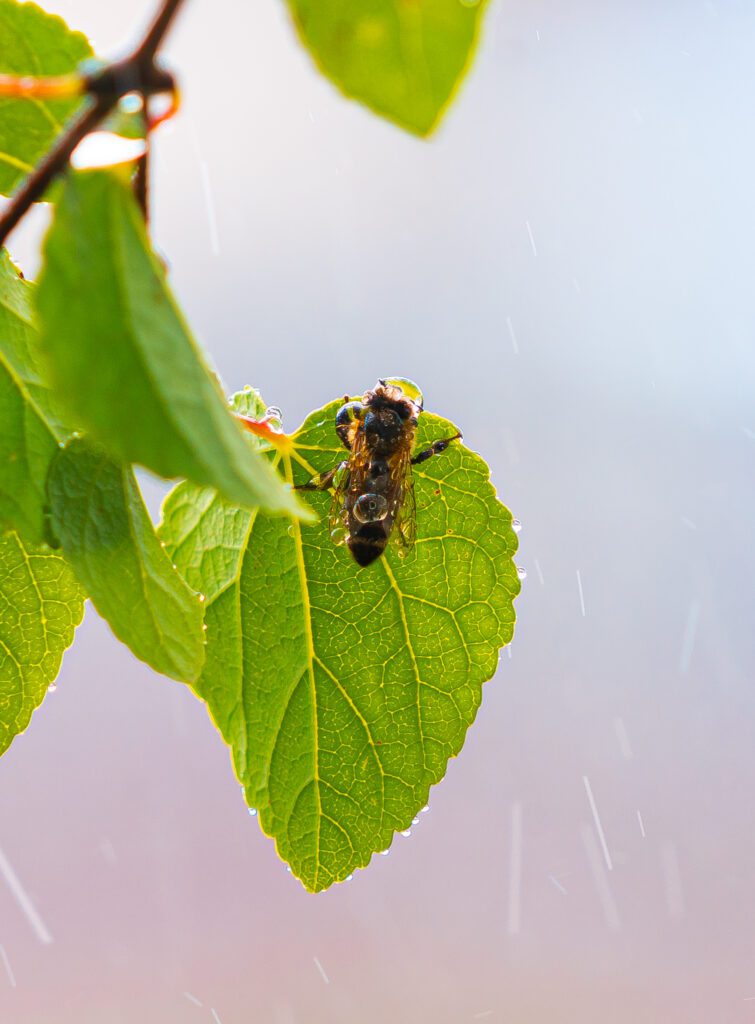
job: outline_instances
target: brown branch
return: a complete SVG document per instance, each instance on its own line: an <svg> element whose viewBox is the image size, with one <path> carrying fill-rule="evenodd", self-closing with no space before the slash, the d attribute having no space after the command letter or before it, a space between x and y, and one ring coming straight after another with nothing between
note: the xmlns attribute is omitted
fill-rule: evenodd
<svg viewBox="0 0 755 1024"><path fill-rule="evenodd" d="M162 0L159 10L141 42L129 57L107 65L85 79L85 92L91 97L82 110L78 112L14 195L9 206L0 220L0 245L4 244L8 235L19 222L34 202L41 199L52 182L66 167L73 151L86 135L93 131L112 110L126 93L136 91L141 92L146 102L148 96L160 92L178 93L173 75L155 64L155 57L164 37L185 0ZM137 194L141 199L142 189L146 209L146 160L143 175L143 185L139 185Z"/></svg>

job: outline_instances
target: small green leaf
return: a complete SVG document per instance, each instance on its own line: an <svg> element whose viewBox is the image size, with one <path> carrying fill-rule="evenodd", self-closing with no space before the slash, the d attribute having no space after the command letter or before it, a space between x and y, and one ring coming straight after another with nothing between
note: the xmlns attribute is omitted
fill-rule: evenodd
<svg viewBox="0 0 755 1024"><path fill-rule="evenodd" d="M309 890L321 890L367 864L372 854L389 846L394 832L406 829L427 800L430 787L444 776L449 758L458 754L481 701L481 686L496 670L500 648L512 639L514 623L513 600L521 587L512 558L518 544L509 512L496 498L484 460L456 442L447 451L414 469L418 538L413 552L402 561L392 547L370 567L360 570L344 548L333 545L328 529L329 493L313 493L311 500L321 519L314 526L231 507L210 491L182 483L167 497L160 534L189 585L206 593L207 659L196 688L232 750L236 772L265 832L276 840L278 851ZM301 483L344 458L333 428L337 402L310 415L288 449L270 455L281 463L286 477ZM417 446L454 434L457 429L436 415L421 415Z"/></svg>
<svg viewBox="0 0 755 1024"><path fill-rule="evenodd" d="M53 398L44 383L39 371L38 337L31 321L31 285L21 278L4 250L0 250L0 424L0 529L11 526L33 542L44 539L45 482L50 461L64 432Z"/></svg>
<svg viewBox="0 0 755 1024"><path fill-rule="evenodd" d="M57 439L61 440L70 434L71 430L55 396L45 378L44 363L40 350L39 334L34 323L33 303L35 285L24 279L4 249L0 249L0 346L3 356L14 374L22 381L34 404L48 424Z"/></svg>
<svg viewBox="0 0 755 1024"><path fill-rule="evenodd" d="M196 680L204 659L204 636L201 598L180 577L157 538L131 470L112 461L103 450L83 440L75 440L58 452L51 466L48 485L53 530L62 545L63 552L101 615L107 620L117 638L129 646L132 652L159 672L184 682Z"/></svg>
<svg viewBox="0 0 755 1024"><path fill-rule="evenodd" d="M237 420L232 415L217 382L209 371L167 286L164 269L150 249L143 222L126 180L113 171L70 173L45 245L45 262L37 293L43 350L49 359L49 377L66 402L72 419L99 440L118 461L139 463L164 477L184 477L215 488L236 504L298 514L304 508L265 461L256 456Z"/></svg>
<svg viewBox="0 0 755 1024"><path fill-rule="evenodd" d="M468 68L477 40L482 13L487 0L362 0L358 4L347 0L287 0L300 36L320 68L345 95L358 100L403 128L422 136L428 135L435 127Z"/></svg>
<svg viewBox="0 0 755 1024"><path fill-rule="evenodd" d="M9 75L43 77L64 75L74 71L82 61L92 57L91 46L83 34L70 30L60 17L49 14L33 3L20 3L15 0L0 0L0 73ZM28 173L47 150L81 100L57 100L0 98L0 194L10 195L20 180Z"/></svg>
<svg viewBox="0 0 755 1024"><path fill-rule="evenodd" d="M0 537L0 754L4 753L16 735L25 730L35 709L39 706L58 673L64 652L72 644L75 627L81 622L85 596L64 559L47 548L27 544L14 532Z"/></svg>

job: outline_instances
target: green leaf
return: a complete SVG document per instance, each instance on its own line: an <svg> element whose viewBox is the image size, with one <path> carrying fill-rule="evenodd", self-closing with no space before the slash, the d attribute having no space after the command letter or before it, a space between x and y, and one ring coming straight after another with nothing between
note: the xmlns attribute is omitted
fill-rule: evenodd
<svg viewBox="0 0 755 1024"><path fill-rule="evenodd" d="M157 537L131 470L112 461L102 449L82 439L73 441L57 453L50 470L48 489L53 528L65 555L98 611L108 622L117 638L129 646L133 653L157 671L184 682L196 680L204 659L203 609L200 596L190 589L173 566Z"/></svg>
<svg viewBox="0 0 755 1024"><path fill-rule="evenodd" d="M64 652L72 644L75 627L82 621L84 595L64 559L47 548L27 544L14 532L0 537L0 754L4 753L16 735L25 730L35 709L39 706L58 673Z"/></svg>
<svg viewBox="0 0 755 1024"><path fill-rule="evenodd" d="M468 68L477 40L482 13L487 0L362 0L358 4L348 0L287 0L300 36L321 70L347 96L358 100L400 126L424 137L434 129Z"/></svg>
<svg viewBox="0 0 755 1024"><path fill-rule="evenodd" d="M74 71L82 61L92 57L91 46L83 34L70 30L60 17L49 14L33 3L20 3L15 0L0 0L0 74L41 77L64 75ZM22 177L26 175L47 150L81 100L77 98L69 100L18 99L2 98L0 102L0 194L10 195Z"/></svg>
<svg viewBox="0 0 755 1024"><path fill-rule="evenodd" d="M21 278L4 250L0 250L0 424L0 529L11 526L35 542L45 537L45 483L49 464L65 431L53 399L42 378L39 367L38 338L32 323L31 300L32 286Z"/></svg>
<svg viewBox="0 0 755 1024"><path fill-rule="evenodd" d="M448 759L458 753L481 700L481 686L496 670L500 648L512 639L514 623L513 600L521 587L512 558L518 544L509 512L497 499L484 460L456 442L447 451L414 469L418 538L412 554L401 560L392 548L372 565L360 570L344 548L333 545L328 530L329 493L313 493L311 501L321 519L311 526L234 508L208 490L182 483L167 497L160 534L189 585L206 593L207 659L196 689L232 750L236 772L265 832L276 840L278 851L309 890L318 891L367 864L372 854L389 846L394 832L406 829L427 800L430 787L444 776ZM344 458L333 428L337 401L309 416L287 450L270 455L299 484ZM420 419L418 446L456 433L455 426L426 412Z"/></svg>
<svg viewBox="0 0 755 1024"><path fill-rule="evenodd" d="M117 461L138 463L165 477L184 477L212 487L237 504L297 514L303 507L265 461L256 456L241 427L232 415L217 382L208 369L168 288L163 267L150 249L142 218L126 180L113 171L70 173L45 245L45 262L37 294L43 349L49 360L49 377L66 402L72 419L104 444Z"/></svg>

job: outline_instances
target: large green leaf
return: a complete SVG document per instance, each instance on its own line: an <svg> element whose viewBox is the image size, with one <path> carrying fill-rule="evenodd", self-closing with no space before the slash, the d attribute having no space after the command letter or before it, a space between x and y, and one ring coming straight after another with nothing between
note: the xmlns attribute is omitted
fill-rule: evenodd
<svg viewBox="0 0 755 1024"><path fill-rule="evenodd" d="M39 366L38 338L32 323L31 300L32 285L22 279L4 249L0 251L0 529L11 526L33 541L40 541L45 535L44 524L45 484L49 463L65 430L55 406L54 399L44 383Z"/></svg>
<svg viewBox="0 0 755 1024"><path fill-rule="evenodd" d="M149 247L143 221L125 177L111 170L70 173L45 245L44 266L37 294L43 349L48 358L50 378L66 402L72 419L105 445L118 461L138 463L165 477L184 477L213 487L236 504L297 513L303 507L266 462L256 455L229 409L215 377L209 372L167 285L164 269Z"/></svg>
<svg viewBox="0 0 755 1024"><path fill-rule="evenodd" d="M65 555L98 611L109 623L115 635L130 647L134 654L160 672L182 681L195 681L204 661L203 611L200 596L188 588L158 540L130 468L114 463L101 448L79 438L57 452L50 470L48 486L53 531L60 542Z"/></svg>
<svg viewBox="0 0 755 1024"><path fill-rule="evenodd" d="M287 0L300 36L320 68L347 96L355 98L402 127L423 137L433 130L464 75L474 51L485 0L360 0L359 4L350 0Z"/></svg>
<svg viewBox="0 0 755 1024"><path fill-rule="evenodd" d="M92 56L92 49L82 33L71 31L60 17L49 14L33 3L20 3L15 0L0 0L0 74L38 77L63 75L75 70L80 63ZM0 194L9 195L49 147L67 119L79 103L79 99L67 100L18 99L0 98Z"/></svg>
<svg viewBox="0 0 755 1024"><path fill-rule="evenodd" d="M415 469L418 537L414 551L403 560L392 550L372 565L360 570L343 547L334 546L328 533L329 494L311 495L320 519L314 526L233 508L209 490L182 483L167 497L160 534L189 585L206 593L207 659L196 688L232 750L236 772L265 832L276 840L279 853L309 890L320 890L366 864L374 852L388 847L395 831L404 830L427 801L429 788L444 776L448 759L458 753L481 700L481 686L497 669L499 649L513 637L513 600L521 587L512 558L518 544L509 511L497 500L484 460L459 443ZM344 458L332 425L338 402L310 415L287 449L270 454L286 477L300 483ZM427 412L420 419L418 445L453 434L456 427Z"/></svg>
<svg viewBox="0 0 755 1024"><path fill-rule="evenodd" d="M45 547L28 545L14 532L0 537L0 755L6 750L14 738L27 727L33 712L41 703L48 689L58 674L63 654L73 641L74 630L83 617L84 595L64 559Z"/></svg>

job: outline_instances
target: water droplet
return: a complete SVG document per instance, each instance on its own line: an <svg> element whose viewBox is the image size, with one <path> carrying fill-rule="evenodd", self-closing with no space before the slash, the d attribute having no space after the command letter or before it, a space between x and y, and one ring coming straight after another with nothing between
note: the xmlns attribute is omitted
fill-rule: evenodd
<svg viewBox="0 0 755 1024"><path fill-rule="evenodd" d="M134 93L123 96L119 102L119 108L125 113L137 113L143 109L143 101L141 96Z"/></svg>
<svg viewBox="0 0 755 1024"><path fill-rule="evenodd" d="M414 825L418 825L420 820L418 817L414 817L412 823Z"/></svg>
<svg viewBox="0 0 755 1024"><path fill-rule="evenodd" d="M290 537L294 535L294 528L293 524L292 524L287 527L287 533Z"/></svg>
<svg viewBox="0 0 755 1024"><path fill-rule="evenodd" d="M172 569L175 571L177 571L177 566L176 564L172 564Z"/></svg>
<svg viewBox="0 0 755 1024"><path fill-rule="evenodd" d="M207 629L207 624L205 623L204 622L202 627L205 632Z"/></svg>
<svg viewBox="0 0 755 1024"><path fill-rule="evenodd" d="M331 531L330 536L333 543L338 546L341 546L345 544L347 539L347 530L342 526L337 526Z"/></svg>
<svg viewBox="0 0 755 1024"><path fill-rule="evenodd" d="M380 855L383 856L388 856L390 852L390 849L386 849L382 851L380 851Z"/></svg>
<svg viewBox="0 0 755 1024"><path fill-rule="evenodd" d="M412 833L410 828L401 832L402 837L410 837Z"/></svg>
<svg viewBox="0 0 755 1024"><path fill-rule="evenodd" d="M408 551L404 548L402 547L397 550L397 554L398 558L402 559L402 560L406 558L408 554Z"/></svg>
<svg viewBox="0 0 755 1024"><path fill-rule="evenodd" d="M425 813L429 812L430 808L428 804L421 809L420 813Z"/></svg>
<svg viewBox="0 0 755 1024"><path fill-rule="evenodd" d="M58 446L60 449L64 449L66 446L66 442L62 441L60 441L59 443L58 441Z"/></svg>
<svg viewBox="0 0 755 1024"><path fill-rule="evenodd" d="M351 874L344 879L345 882L349 882L353 880L353 874Z"/></svg>
<svg viewBox="0 0 755 1024"><path fill-rule="evenodd" d="M257 816L257 812L258 813L256 808L249 808L248 811L249 815L254 817Z"/></svg>
<svg viewBox="0 0 755 1024"><path fill-rule="evenodd" d="M354 504L353 511L354 516L360 523L369 524L382 521L387 517L389 509L388 503L384 495L377 493L370 492L361 495Z"/></svg>
<svg viewBox="0 0 755 1024"><path fill-rule="evenodd" d="M164 548L166 547L166 542L161 540L160 543L161 547Z"/></svg>
<svg viewBox="0 0 755 1024"><path fill-rule="evenodd" d="M292 868L288 865L286 865L286 869L287 873L292 873Z"/></svg>
<svg viewBox="0 0 755 1024"><path fill-rule="evenodd" d="M206 601L206 597L205 595L200 593L198 596L198 599L200 603L204 603Z"/></svg>
<svg viewBox="0 0 755 1024"><path fill-rule="evenodd" d="M523 580L527 577L527 570L523 567L518 566L516 569L518 577Z"/></svg>
<svg viewBox="0 0 755 1024"><path fill-rule="evenodd" d="M522 528L522 522L518 519L514 518L511 525L514 532L519 533Z"/></svg>
<svg viewBox="0 0 755 1024"><path fill-rule="evenodd" d="M57 691L57 684L53 682L49 685L47 689L48 693L53 693Z"/></svg>

